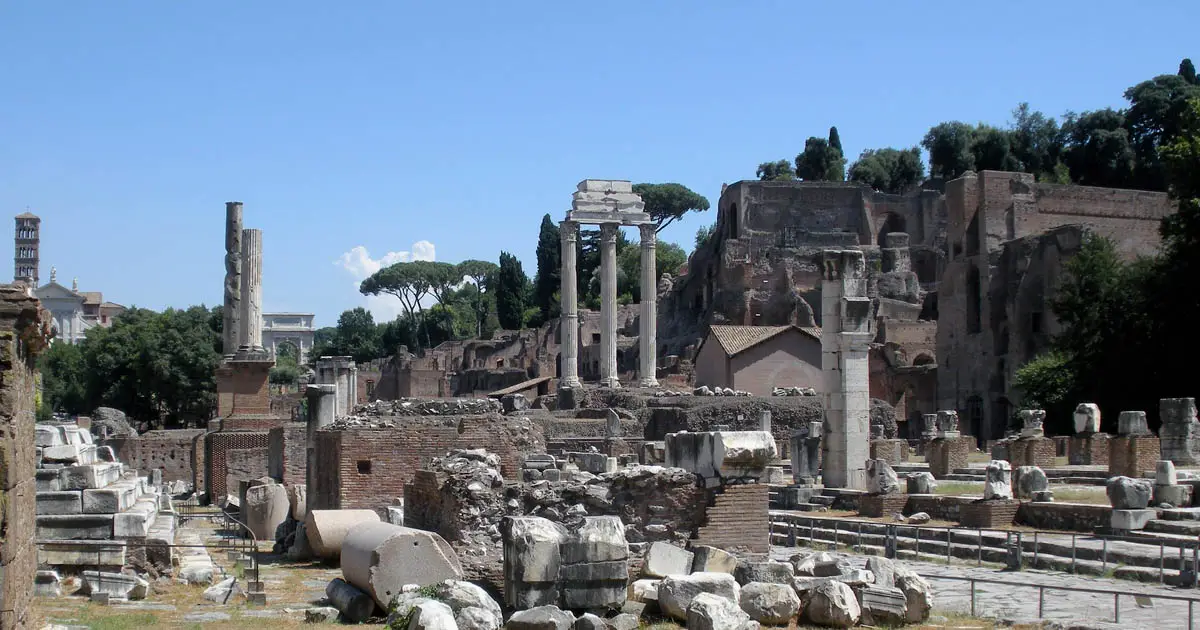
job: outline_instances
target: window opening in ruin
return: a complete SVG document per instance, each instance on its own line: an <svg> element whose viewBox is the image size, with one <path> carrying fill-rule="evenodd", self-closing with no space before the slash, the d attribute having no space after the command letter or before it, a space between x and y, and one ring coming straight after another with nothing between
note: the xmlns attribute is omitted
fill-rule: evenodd
<svg viewBox="0 0 1200 630"><path fill-rule="evenodd" d="M968 432L973 435L979 435L978 429L982 419L982 399L978 396L971 396L966 400L965 419Z"/></svg>
<svg viewBox="0 0 1200 630"><path fill-rule="evenodd" d="M366 390L368 399L372 399L374 395L375 385L375 381L368 379L366 382Z"/></svg>
<svg viewBox="0 0 1200 630"><path fill-rule="evenodd" d="M592 336L592 343L595 344L599 344L601 341L601 337L600 333L593 333Z"/></svg>
<svg viewBox="0 0 1200 630"><path fill-rule="evenodd" d="M728 239L736 239L738 236L738 210L736 204L731 204L730 208L729 230Z"/></svg>
<svg viewBox="0 0 1200 630"><path fill-rule="evenodd" d="M921 353L913 360L912 365L915 366L932 365L934 361L933 357L927 353Z"/></svg>
<svg viewBox="0 0 1200 630"><path fill-rule="evenodd" d="M968 333L981 333L981 307L982 301L980 275L978 268L971 264L968 272L967 283L967 327Z"/></svg>
<svg viewBox="0 0 1200 630"><path fill-rule="evenodd" d="M369 460L358 460L357 463L357 469L358 473L363 474L370 474L372 469L372 462Z"/></svg>
<svg viewBox="0 0 1200 630"><path fill-rule="evenodd" d="M894 232L906 232L906 227L904 217L890 212L885 215L883 223L877 235L877 245L881 247L885 246L885 240L886 234Z"/></svg>
<svg viewBox="0 0 1200 630"><path fill-rule="evenodd" d="M499 368L503 368L504 366L504 358L500 358L496 360L496 367Z"/></svg>
<svg viewBox="0 0 1200 630"><path fill-rule="evenodd" d="M966 242L966 256L974 256L980 254L979 223L979 218L977 213L972 219L969 225L965 236Z"/></svg>
<svg viewBox="0 0 1200 630"><path fill-rule="evenodd" d="M1042 332L1043 322L1043 313L1039 312L1033 312L1030 316L1030 329L1032 333L1039 334Z"/></svg>

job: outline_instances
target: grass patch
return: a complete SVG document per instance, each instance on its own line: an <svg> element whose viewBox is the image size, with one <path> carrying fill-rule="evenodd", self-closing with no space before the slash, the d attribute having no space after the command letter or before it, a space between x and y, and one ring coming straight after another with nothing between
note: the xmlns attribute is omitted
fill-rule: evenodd
<svg viewBox="0 0 1200 630"><path fill-rule="evenodd" d="M82 612L78 623L86 626L93 630L131 630L158 626L160 621L158 615L151 613L143 613L127 611L108 611L109 614L97 614L102 611L92 609L100 607L89 607Z"/></svg>
<svg viewBox="0 0 1200 630"><path fill-rule="evenodd" d="M938 495L961 496L959 495L979 496L983 495L984 484L980 482L939 481L935 489L934 494Z"/></svg>
<svg viewBox="0 0 1200 630"><path fill-rule="evenodd" d="M1075 486L1064 485L1057 485L1049 487L1053 492L1055 501L1061 502L1095 504L1100 504L1107 505L1109 502L1105 489L1101 487Z"/></svg>

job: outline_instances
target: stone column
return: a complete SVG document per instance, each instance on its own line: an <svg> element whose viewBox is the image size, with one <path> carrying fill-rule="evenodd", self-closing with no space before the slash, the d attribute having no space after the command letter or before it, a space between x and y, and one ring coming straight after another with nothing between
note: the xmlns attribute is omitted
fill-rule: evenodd
<svg viewBox="0 0 1200 630"><path fill-rule="evenodd" d="M242 202L226 202L225 265L226 271L224 283L223 328L223 353L230 358L237 350L241 341L240 331L241 319L242 230Z"/></svg>
<svg viewBox="0 0 1200 630"><path fill-rule="evenodd" d="M616 244L619 225L615 223L603 223L601 227L601 348L600 370L601 385L615 388L620 386L616 358L617 351L616 336L617 285L616 262Z"/></svg>
<svg viewBox="0 0 1200 630"><path fill-rule="evenodd" d="M857 489L866 489L866 461L869 457L869 415L870 411L868 353L871 338L870 327L871 301L866 295L866 268L863 251L858 250L824 250L823 255L822 309L822 367L824 378L825 438L823 442L823 486Z"/></svg>
<svg viewBox="0 0 1200 630"><path fill-rule="evenodd" d="M577 250L578 224L571 221L563 221L560 225L561 245L560 249L561 263L560 292L561 309L560 322L560 388L575 388L581 385L578 376L578 334L577 285L576 254Z"/></svg>
<svg viewBox="0 0 1200 630"><path fill-rule="evenodd" d="M265 353L262 342L262 231L258 229L245 229L242 233L242 255L243 271L241 289L241 321L239 352Z"/></svg>
<svg viewBox="0 0 1200 630"><path fill-rule="evenodd" d="M309 384L305 391L308 404L308 415L306 427L306 489L306 509L310 510L314 507L312 502L318 487L315 437L316 431L332 423L335 419L336 389L334 385L328 384Z"/></svg>
<svg viewBox="0 0 1200 630"><path fill-rule="evenodd" d="M641 314L639 332L640 379L639 386L648 388L659 387L656 377L657 361L656 319L657 315L656 303L657 295L656 264L656 239L655 224L644 224L639 226L641 239L641 285L640 294Z"/></svg>

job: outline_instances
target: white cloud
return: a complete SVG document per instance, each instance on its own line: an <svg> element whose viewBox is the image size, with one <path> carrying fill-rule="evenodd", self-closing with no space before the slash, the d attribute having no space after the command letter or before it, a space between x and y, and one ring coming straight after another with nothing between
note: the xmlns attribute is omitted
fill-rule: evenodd
<svg viewBox="0 0 1200 630"><path fill-rule="evenodd" d="M373 258L366 247L359 245L342 254L334 264L343 268L354 278L353 288L357 292L360 282L384 267L400 262L408 262L418 260L435 261L435 245L431 242L422 240L414 243L409 251L388 252L379 258ZM403 312L403 307L397 298L387 295L364 296L364 307L370 311L377 322L391 321Z"/></svg>

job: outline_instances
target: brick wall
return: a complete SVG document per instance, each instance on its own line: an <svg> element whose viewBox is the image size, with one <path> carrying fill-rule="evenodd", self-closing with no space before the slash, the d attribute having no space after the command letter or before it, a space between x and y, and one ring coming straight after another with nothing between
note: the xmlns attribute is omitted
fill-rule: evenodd
<svg viewBox="0 0 1200 630"><path fill-rule="evenodd" d="M894 439L890 440L882 439L880 440L872 440L870 443L870 450L871 458L876 459L882 459L886 461L890 464L896 464L908 461L909 449L907 441L902 439Z"/></svg>
<svg viewBox="0 0 1200 630"><path fill-rule="evenodd" d="M769 551L769 488L767 484L743 484L726 486L718 491L707 511L705 521L699 528L694 540L695 544L706 545L731 550L736 549L756 553L765 553Z"/></svg>
<svg viewBox="0 0 1200 630"><path fill-rule="evenodd" d="M30 622L28 613L36 564L35 531L34 428L37 399L36 355L44 349L49 330L49 319L35 298L28 297L21 286L0 285L0 629L25 628Z"/></svg>
<svg viewBox="0 0 1200 630"><path fill-rule="evenodd" d="M1037 466L1043 468L1055 467L1056 448L1053 439L1043 438L1020 439L1012 441L1009 446L1010 462L1013 467L1022 466Z"/></svg>
<svg viewBox="0 0 1200 630"><path fill-rule="evenodd" d="M975 441L972 437L960 437L949 439L938 439L931 441L928 445L926 457L931 473L937 479L941 479L950 474L956 469L967 467L969 454L973 448Z"/></svg>
<svg viewBox="0 0 1200 630"><path fill-rule="evenodd" d="M264 432L240 431L221 431L207 434L205 438L206 447L205 452L206 465L205 486L209 495L209 500L214 503L227 494L237 491L237 486L229 487L226 482L227 468L227 456L229 451L240 449L260 449L265 453L268 446L268 434ZM263 474L266 473L265 460Z"/></svg>
<svg viewBox="0 0 1200 630"><path fill-rule="evenodd" d="M231 361L227 364L232 370L229 387L231 391L232 403L232 414L241 415L269 415L271 411L268 380L270 368L274 365L274 361Z"/></svg>
<svg viewBox="0 0 1200 630"><path fill-rule="evenodd" d="M1068 456L1068 464L1073 465L1107 465L1109 460L1109 447L1110 435L1101 433L1085 436L1073 436L1069 437Z"/></svg>
<svg viewBox="0 0 1200 630"><path fill-rule="evenodd" d="M180 480L193 483L196 476L196 454L198 443L202 441L205 431L201 429L183 429L179 430L160 430L150 431L135 437L114 437L97 441L102 445L111 446L117 458L123 463L144 473L153 470L161 470L164 481Z"/></svg>
<svg viewBox="0 0 1200 630"><path fill-rule="evenodd" d="M1109 474L1116 476L1140 477L1147 472L1154 471L1160 456L1160 445L1158 436L1150 435L1146 436L1130 436L1114 437L1109 442Z"/></svg>
<svg viewBox="0 0 1200 630"><path fill-rule="evenodd" d="M306 458L306 423L289 423L283 426L271 429L268 433L268 462L269 476L286 484L305 484L307 467Z"/></svg>
<svg viewBox="0 0 1200 630"><path fill-rule="evenodd" d="M415 472L425 466L430 458L441 456L454 449L484 448L502 457L502 475L515 479L524 453L544 451L544 442L540 427L530 421L519 429L513 419L495 414L484 416L404 418L396 428L340 430L321 430L316 433L317 464L319 472L314 488L307 489L317 509L346 509L359 508L383 510L393 499L404 495L404 485L411 480Z"/></svg>

